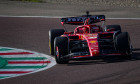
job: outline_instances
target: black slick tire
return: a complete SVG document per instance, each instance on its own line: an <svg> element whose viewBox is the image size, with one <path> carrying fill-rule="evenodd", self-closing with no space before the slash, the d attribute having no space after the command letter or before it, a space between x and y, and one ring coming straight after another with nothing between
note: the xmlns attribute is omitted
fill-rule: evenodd
<svg viewBox="0 0 140 84"><path fill-rule="evenodd" d="M65 30L63 29L52 29L50 30L49 31L49 40L50 54L53 55L54 55L54 39L59 36L64 34Z"/></svg>
<svg viewBox="0 0 140 84"><path fill-rule="evenodd" d="M114 45L116 49L117 50L121 52L127 54L123 57L126 58L131 58L131 52L132 54L131 46L132 48L131 44L130 39L128 32L123 32L119 34L115 37L115 41L114 44L116 45Z"/></svg>
<svg viewBox="0 0 140 84"><path fill-rule="evenodd" d="M66 37L56 37L54 41L54 49L55 59L58 64L65 64L69 63L69 59L67 57L63 57L67 55L69 51L68 50L68 38Z"/></svg>

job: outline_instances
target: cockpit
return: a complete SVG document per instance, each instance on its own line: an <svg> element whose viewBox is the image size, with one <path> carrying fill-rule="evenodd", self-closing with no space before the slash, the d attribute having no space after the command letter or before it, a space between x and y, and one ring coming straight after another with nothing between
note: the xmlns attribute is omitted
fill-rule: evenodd
<svg viewBox="0 0 140 84"><path fill-rule="evenodd" d="M74 33L77 34L81 34L92 33L96 33L101 31L101 30L100 26L95 25L93 26L88 27L90 26L82 26L75 28Z"/></svg>

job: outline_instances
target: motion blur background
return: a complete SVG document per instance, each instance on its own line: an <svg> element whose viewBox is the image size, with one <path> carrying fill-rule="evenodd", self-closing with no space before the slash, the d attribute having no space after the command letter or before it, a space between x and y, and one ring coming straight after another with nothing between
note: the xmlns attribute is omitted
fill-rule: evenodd
<svg viewBox="0 0 140 84"><path fill-rule="evenodd" d="M85 14L85 11L89 10L91 14L105 14L107 17L112 18L139 18L140 16L140 0L0 0L0 15L2 16L6 15L11 16L60 16L58 17L67 16L74 16L78 15Z"/></svg>

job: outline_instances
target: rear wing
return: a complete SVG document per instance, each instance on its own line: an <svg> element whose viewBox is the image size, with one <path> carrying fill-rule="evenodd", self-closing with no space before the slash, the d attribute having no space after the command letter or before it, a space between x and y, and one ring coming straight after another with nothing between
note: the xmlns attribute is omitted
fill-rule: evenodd
<svg viewBox="0 0 140 84"><path fill-rule="evenodd" d="M91 24L103 21L105 21L105 15L82 15L84 16L77 17L73 17L61 18L61 24L66 24L79 25L83 25L87 19L89 19L88 24Z"/></svg>

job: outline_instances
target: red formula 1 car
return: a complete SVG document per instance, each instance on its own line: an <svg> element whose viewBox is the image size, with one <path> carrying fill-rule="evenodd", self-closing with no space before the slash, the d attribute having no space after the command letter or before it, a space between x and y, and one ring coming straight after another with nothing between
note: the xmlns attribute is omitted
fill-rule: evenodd
<svg viewBox="0 0 140 84"><path fill-rule="evenodd" d="M63 29L51 29L49 32L49 41L50 51L51 55L54 55L57 63L60 64L68 63L71 59L83 58L109 56L121 56L128 57L130 58L132 53L130 39L128 32L122 32L121 29L120 25L110 25L104 26L105 18L105 16L103 15L89 15L87 11L87 15L84 15L79 17L75 17L61 18L61 22L64 26L64 24L81 25L81 26L76 27L74 30L74 32L65 32L65 30ZM102 22L102 25L95 25L95 23L99 23L97 22Z"/></svg>

